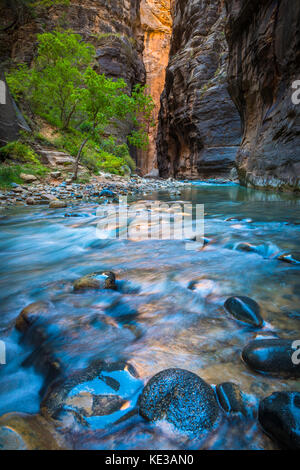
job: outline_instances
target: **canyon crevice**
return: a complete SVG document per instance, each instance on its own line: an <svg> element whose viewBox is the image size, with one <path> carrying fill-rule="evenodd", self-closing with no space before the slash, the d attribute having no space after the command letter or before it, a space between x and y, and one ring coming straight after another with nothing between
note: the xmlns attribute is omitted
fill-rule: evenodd
<svg viewBox="0 0 300 470"><path fill-rule="evenodd" d="M160 98L164 88L165 82L165 74L169 59L169 54L172 29L172 24L171 5L173 0L141 0L140 9L140 16L141 24L144 34L144 41L143 60L146 71L146 84L155 104L152 117L154 126L149 127L149 148L145 151L139 152L138 159L138 167L142 174L152 173L154 175L158 175L157 162L157 147L156 143L158 128L158 120L160 108Z"/></svg>

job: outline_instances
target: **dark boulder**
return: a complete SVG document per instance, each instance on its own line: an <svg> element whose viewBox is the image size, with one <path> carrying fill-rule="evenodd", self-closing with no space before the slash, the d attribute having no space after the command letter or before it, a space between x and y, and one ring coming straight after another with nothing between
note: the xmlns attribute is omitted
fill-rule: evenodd
<svg viewBox="0 0 300 470"><path fill-rule="evenodd" d="M259 409L258 419L265 432L277 441L284 447L289 449L300 450L300 392L276 392L271 395L260 402Z"/></svg>
<svg viewBox="0 0 300 470"><path fill-rule="evenodd" d="M235 412L239 412L246 416L248 414L244 396L240 389L236 384L229 382L225 382L216 386L216 390L217 396L221 406L225 411L230 413Z"/></svg>
<svg viewBox="0 0 300 470"><path fill-rule="evenodd" d="M251 325L255 327L261 327L263 324L263 319L260 314L260 307L255 301L250 298L243 296L235 296L227 299L224 305L225 309L238 320Z"/></svg>
<svg viewBox="0 0 300 470"><path fill-rule="evenodd" d="M195 374L189 371L181 369L168 369L160 372L153 377L146 385L139 399L139 412L147 421L155 421L164 419L171 423L180 430L197 435L211 430L216 422L219 415L219 407L212 388L208 384Z"/></svg>
<svg viewBox="0 0 300 470"><path fill-rule="evenodd" d="M300 365L293 361L293 356L297 350L291 346L293 346L293 340L273 339L263 339L261 340L255 340L248 343L242 352L242 357L246 364L252 369L257 372L270 374L275 376L292 378L296 377L300 377Z"/></svg>

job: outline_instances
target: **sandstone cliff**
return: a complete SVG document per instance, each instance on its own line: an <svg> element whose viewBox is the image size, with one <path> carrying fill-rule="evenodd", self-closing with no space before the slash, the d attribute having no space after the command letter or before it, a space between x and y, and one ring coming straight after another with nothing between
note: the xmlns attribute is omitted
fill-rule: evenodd
<svg viewBox="0 0 300 470"><path fill-rule="evenodd" d="M224 32L226 11L222 1L175 0L173 14L173 33L171 43L170 59L166 74L166 83L161 102L158 142L158 164L161 176L170 176L195 178L200 176L226 174L233 166L241 135L240 118L227 90L226 72L228 52Z"/></svg>
<svg viewBox="0 0 300 470"><path fill-rule="evenodd" d="M228 14L227 35L230 50L228 76L230 93L241 115L244 129L242 144L237 156L237 164L241 182L260 187L271 187L287 189L300 188L300 106L292 103L292 82L300 78L300 2L292 0L275 1L271 0L235 0L234 2L226 0Z"/></svg>
<svg viewBox="0 0 300 470"><path fill-rule="evenodd" d="M149 127L149 147L147 151L139 152L138 159L138 167L143 174L151 173L158 174L157 165L157 155L156 142L158 127L158 117L160 109L160 99L165 83L165 73L169 58L170 43L172 31L171 0L141 0L140 9L141 26L144 33L144 44L143 59L146 71L146 84L155 104L153 115L154 127Z"/></svg>

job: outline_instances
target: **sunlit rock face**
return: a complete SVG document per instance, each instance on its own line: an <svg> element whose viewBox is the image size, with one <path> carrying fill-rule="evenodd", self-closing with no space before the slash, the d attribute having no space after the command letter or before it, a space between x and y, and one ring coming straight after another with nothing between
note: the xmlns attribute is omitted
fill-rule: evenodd
<svg viewBox="0 0 300 470"><path fill-rule="evenodd" d="M285 0L280 1L262 0L253 0L249 2L244 0L226 1L228 17L226 32L230 51L228 77L230 93L240 112L244 126L243 141L237 156L239 176L244 183L260 187L266 186L287 189L299 188L300 174L300 106L292 103L292 83L300 78L300 2Z"/></svg>
<svg viewBox="0 0 300 470"><path fill-rule="evenodd" d="M200 176L223 174L228 173L233 166L241 136L240 118L235 106L228 94L226 72L228 56L227 45L224 32L226 12L223 1L175 0L173 15L173 33L171 42L170 59L166 74L166 82L161 102L158 138L158 166L162 177L170 176L196 178Z"/></svg>
<svg viewBox="0 0 300 470"><path fill-rule="evenodd" d="M153 113L153 120L155 125L149 129L149 148L145 151L139 152L138 162L138 166L143 175L150 172L157 173L157 159L156 142L158 126L158 118L160 107L160 99L165 83L165 73L169 58L170 43L172 31L172 23L171 6L174 0L141 0L140 7L140 16L141 24L144 34L144 44L143 59L146 71L146 83L149 91L154 101L155 107Z"/></svg>

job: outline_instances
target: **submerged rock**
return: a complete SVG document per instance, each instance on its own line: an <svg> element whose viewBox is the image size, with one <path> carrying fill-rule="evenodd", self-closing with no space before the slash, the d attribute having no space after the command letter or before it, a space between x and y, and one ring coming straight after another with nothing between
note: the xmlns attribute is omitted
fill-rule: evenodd
<svg viewBox="0 0 300 470"><path fill-rule="evenodd" d="M242 393L240 389L236 384L229 382L225 382L216 386L216 391L218 399L223 409L227 412L239 412L246 416L248 414L246 404Z"/></svg>
<svg viewBox="0 0 300 470"><path fill-rule="evenodd" d="M295 377L300 377L300 364L296 364L293 361L293 357L295 350L292 346L293 344L293 340L273 339L264 339L262 340L255 340L246 345L246 346L242 352L242 357L246 364L252 369L257 372L270 374L275 376L292 378Z"/></svg>
<svg viewBox="0 0 300 470"><path fill-rule="evenodd" d="M260 314L260 308L258 304L252 299L248 297L244 296L235 296L227 299L224 305L225 309L231 314L238 320L256 327L261 327L263 324L263 319Z"/></svg>
<svg viewBox="0 0 300 470"><path fill-rule="evenodd" d="M104 196L105 197L115 197L115 193L109 190L105 189L101 191L100 196L100 197Z"/></svg>
<svg viewBox="0 0 300 470"><path fill-rule="evenodd" d="M256 246L250 244L250 243L245 242L241 242L237 244L235 248L236 250L241 251L252 253L258 253L258 250Z"/></svg>
<svg viewBox="0 0 300 470"><path fill-rule="evenodd" d="M82 277L75 281L73 285L75 291L85 290L90 289L116 289L115 276L114 272L108 271L102 271L104 272L92 273Z"/></svg>
<svg viewBox="0 0 300 470"><path fill-rule="evenodd" d="M260 402L259 409L258 419L265 432L285 447L296 450L300 450L300 393L291 391L292 392L276 392L271 395Z"/></svg>
<svg viewBox="0 0 300 470"><path fill-rule="evenodd" d="M278 257L278 260L283 261L290 264L300 264L300 252L294 252L296 253L287 254L283 254Z"/></svg>
<svg viewBox="0 0 300 470"><path fill-rule="evenodd" d="M63 439L55 430L53 426L40 415L31 415L23 413L9 413L0 417L0 449L7 450L61 450L67 448L66 444Z"/></svg>
<svg viewBox="0 0 300 470"><path fill-rule="evenodd" d="M41 301L39 302L35 302L30 304L22 310L16 320L16 327L19 331L24 332L41 316L49 314L49 303Z"/></svg>
<svg viewBox="0 0 300 470"><path fill-rule="evenodd" d="M87 418L98 418L102 416L111 415L117 411L126 410L135 405L135 401L131 398L140 391L142 383L138 378L136 371L131 365L123 361L113 362L97 360L90 364L87 368L76 371L67 377L60 377L51 383L42 401L41 408L42 414L47 417L58 417L62 412L71 411L79 415L83 424ZM92 420L89 424L93 424Z"/></svg>
<svg viewBox="0 0 300 470"><path fill-rule="evenodd" d="M213 429L219 415L219 407L212 388L197 375L187 370L179 369L168 369L160 372L151 379L144 388L139 400L139 412L147 421L155 421L165 419L180 430L197 435Z"/></svg>

